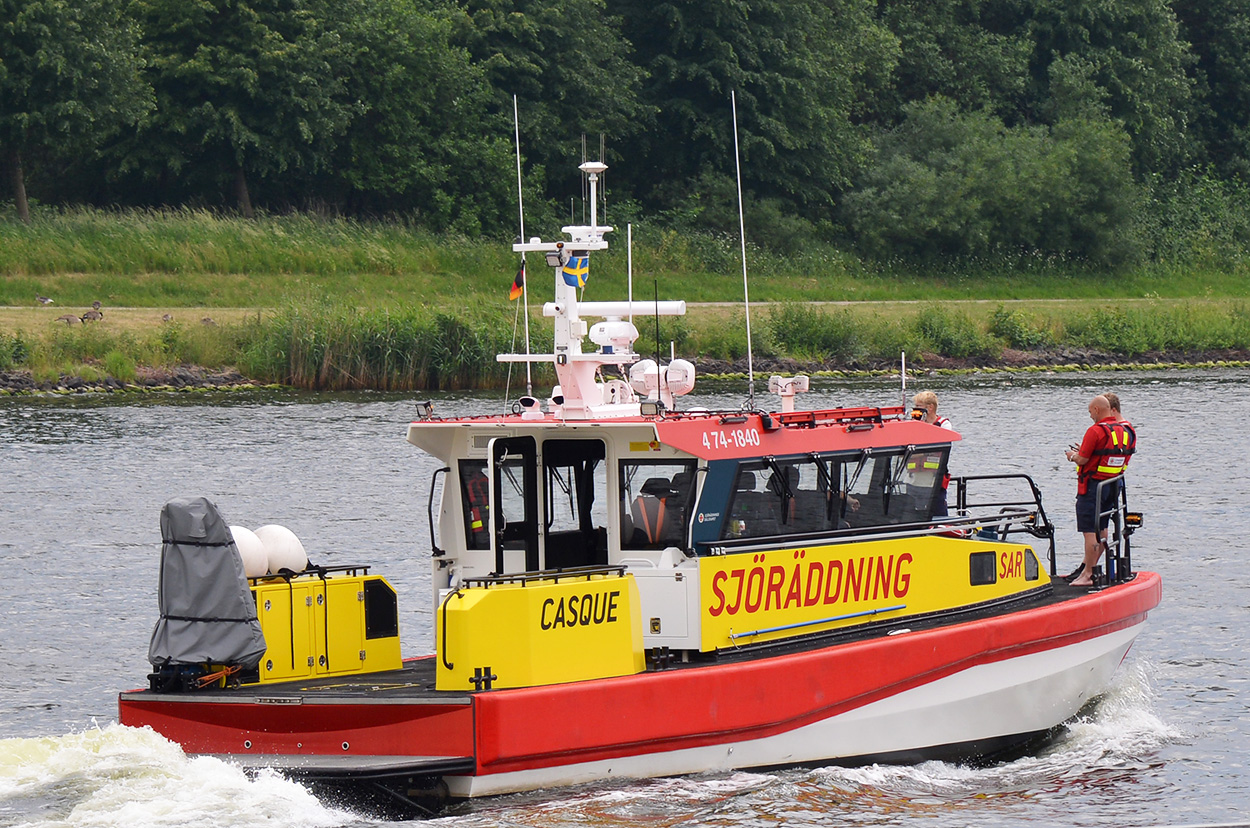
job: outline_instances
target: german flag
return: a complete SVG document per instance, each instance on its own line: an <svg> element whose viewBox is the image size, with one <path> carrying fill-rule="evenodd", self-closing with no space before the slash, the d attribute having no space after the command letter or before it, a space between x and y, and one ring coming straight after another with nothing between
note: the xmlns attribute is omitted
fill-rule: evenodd
<svg viewBox="0 0 1250 828"><path fill-rule="evenodd" d="M524 262L517 272L510 289L509 296L510 301L515 300L522 296L525 277L525 268Z"/></svg>

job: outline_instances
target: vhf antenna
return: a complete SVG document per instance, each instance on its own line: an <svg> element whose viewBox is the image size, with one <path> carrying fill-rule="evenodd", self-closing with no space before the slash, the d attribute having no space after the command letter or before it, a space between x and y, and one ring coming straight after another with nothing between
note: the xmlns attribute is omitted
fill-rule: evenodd
<svg viewBox="0 0 1250 828"><path fill-rule="evenodd" d="M736 95L731 89L731 102L733 114L733 127L736 169L741 252L744 292L744 298L748 359L748 405L751 410L755 409L754 397L755 385L753 369L753 360L748 282L747 277L747 265L745 239L745 227L743 211L742 184L736 103Z"/></svg>
<svg viewBox="0 0 1250 828"><path fill-rule="evenodd" d="M528 302L528 276L526 272L526 262L525 251L522 249L522 301L524 305L526 356L526 396L532 397L532 372L530 358L530 340ZM521 154L519 134L519 117L517 97L514 93L513 99L514 107L514 125L518 189L518 201L520 232L522 245L526 242L524 223L522 187Z"/></svg>

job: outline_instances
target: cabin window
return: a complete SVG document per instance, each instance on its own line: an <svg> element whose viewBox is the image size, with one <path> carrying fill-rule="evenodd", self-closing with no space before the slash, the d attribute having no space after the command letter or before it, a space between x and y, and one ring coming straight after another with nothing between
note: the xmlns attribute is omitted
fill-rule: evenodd
<svg viewBox="0 0 1250 828"><path fill-rule="evenodd" d="M695 462L643 462L621 461L620 466L621 549L662 549L670 546L685 547L688 522L695 491Z"/></svg>
<svg viewBox="0 0 1250 828"><path fill-rule="evenodd" d="M491 510L490 521L497 536L490 538L495 552L496 572L501 573L539 570L540 566L539 532L540 518L538 510L539 484L537 465L537 443L532 436L505 437L490 440Z"/></svg>
<svg viewBox="0 0 1250 828"><path fill-rule="evenodd" d="M849 495L846 519L851 529L930 521L934 498L944 478L949 447L939 446L910 451L902 450L875 452L846 464L848 472L846 490Z"/></svg>
<svg viewBox="0 0 1250 828"><path fill-rule="evenodd" d="M596 498L596 493L606 491L605 444L600 440L549 440L543 443L545 568L566 568L607 563L607 505Z"/></svg>
<svg viewBox="0 0 1250 828"><path fill-rule="evenodd" d="M728 539L821 532L847 527L845 512L849 507L846 499L839 495L846 490L842 483L845 464L841 458L809 457L780 460L775 459L743 462L739 466L728 510L728 519L723 522L722 537Z"/></svg>
<svg viewBox="0 0 1250 828"><path fill-rule="evenodd" d="M486 549L490 548L489 537L489 479L487 473L487 464L485 460L460 460L459 465L459 473L462 509L467 549Z"/></svg>
<svg viewBox="0 0 1250 828"><path fill-rule="evenodd" d="M947 449L940 447L925 452L898 450L867 454L811 455L800 458L773 458L740 462L722 530L722 539L748 538L815 533L930 520L934 495L943 478Z"/></svg>

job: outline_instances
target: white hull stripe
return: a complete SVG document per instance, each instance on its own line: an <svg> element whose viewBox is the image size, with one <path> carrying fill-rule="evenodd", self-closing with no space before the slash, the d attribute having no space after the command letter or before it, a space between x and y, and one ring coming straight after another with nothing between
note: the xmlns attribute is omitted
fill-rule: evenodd
<svg viewBox="0 0 1250 828"><path fill-rule="evenodd" d="M1104 691L1144 623L1062 647L998 661L981 664L832 717L787 732L763 738L507 773L445 777L452 796L475 797L585 783L610 778L644 778L730 769L840 761L1044 731L1071 718L1089 700Z"/></svg>

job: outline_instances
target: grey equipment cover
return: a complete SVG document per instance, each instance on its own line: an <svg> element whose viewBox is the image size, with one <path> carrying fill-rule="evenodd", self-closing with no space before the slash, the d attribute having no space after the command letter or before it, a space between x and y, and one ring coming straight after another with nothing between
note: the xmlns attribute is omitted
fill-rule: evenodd
<svg viewBox="0 0 1250 828"><path fill-rule="evenodd" d="M249 669L257 665L267 649L256 613L255 601L247 583L243 563L228 526L212 502L203 497L172 500L166 504L161 513L162 547L159 590L159 617L150 642L149 661L157 668L170 664L201 664L238 665Z"/></svg>

